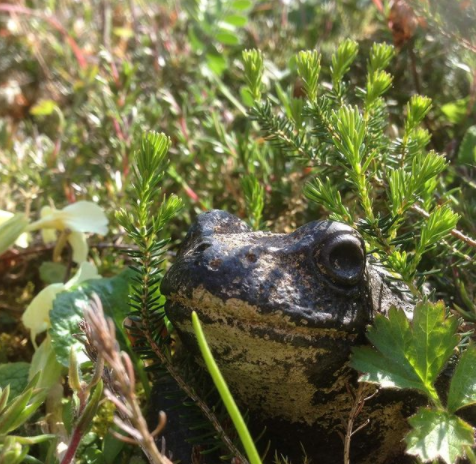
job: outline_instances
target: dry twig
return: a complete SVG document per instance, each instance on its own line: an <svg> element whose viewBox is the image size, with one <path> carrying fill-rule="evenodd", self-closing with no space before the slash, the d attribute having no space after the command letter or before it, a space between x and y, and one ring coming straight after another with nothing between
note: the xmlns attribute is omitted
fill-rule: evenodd
<svg viewBox="0 0 476 464"><path fill-rule="evenodd" d="M370 420L368 419L365 421L354 430L354 423L364 406L365 402L374 397L378 392L377 388L369 397L364 397L366 385L365 383L359 383L358 389L355 392L348 384L347 387L348 391L352 396L354 400L346 426L346 432L345 437L342 436L344 443L344 464L350 464L350 448L352 436L367 426Z"/></svg>
<svg viewBox="0 0 476 464"><path fill-rule="evenodd" d="M94 295L89 307L84 312L85 321L81 327L86 336L85 345L88 356L96 363L101 357L109 367L103 370L103 379L106 386L105 395L117 408L118 416L114 417L114 422L127 436L117 433L113 434L123 442L139 444L151 464L173 464L170 460L159 451L155 442L155 437L165 428L166 418L165 413L161 412L159 418L159 425L153 432L149 432L146 421L142 414L135 390L136 383L134 369L130 358L125 352L121 352L115 334L115 327L113 321L105 318L99 297Z"/></svg>

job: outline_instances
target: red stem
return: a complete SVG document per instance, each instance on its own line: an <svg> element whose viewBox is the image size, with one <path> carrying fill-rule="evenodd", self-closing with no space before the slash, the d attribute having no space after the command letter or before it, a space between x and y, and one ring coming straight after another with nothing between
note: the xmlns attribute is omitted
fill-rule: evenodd
<svg viewBox="0 0 476 464"><path fill-rule="evenodd" d="M82 435L81 430L80 432L79 428L75 428L66 452L61 462L61 464L70 464L73 460L75 456L76 452L81 441Z"/></svg>
<svg viewBox="0 0 476 464"><path fill-rule="evenodd" d="M27 15L37 17L49 23L54 28L61 33L72 50L81 69L85 69L87 66L87 61L80 47L56 18L45 15L39 12L22 6L7 4L0 4L0 11Z"/></svg>

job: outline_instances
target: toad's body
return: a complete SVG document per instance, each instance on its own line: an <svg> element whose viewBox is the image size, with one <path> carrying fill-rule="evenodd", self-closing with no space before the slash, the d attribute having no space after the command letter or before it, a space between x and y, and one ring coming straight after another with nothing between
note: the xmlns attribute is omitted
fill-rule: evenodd
<svg viewBox="0 0 476 464"><path fill-rule="evenodd" d="M195 338L191 324L191 311L197 311L202 322L208 342L235 398L260 422L266 423L277 448L285 453L300 452L300 441L315 463L340 462L343 448L338 432L344 432L352 403L347 386L355 381L355 375L347 364L353 346L364 342L365 329L376 311L386 312L393 303L410 313L411 307L382 282L381 274L367 263L364 245L358 233L343 224L327 221L309 223L288 235L252 231L237 217L221 211L211 211L201 215L188 233L177 259L163 281L162 290L168 299L167 314L176 327L183 343L196 352ZM405 426L403 404L394 393L390 399L379 395L359 417L358 423L370 418L370 424L353 439L354 453L360 457L354 462L373 463L385 462L401 448L400 443Z"/></svg>

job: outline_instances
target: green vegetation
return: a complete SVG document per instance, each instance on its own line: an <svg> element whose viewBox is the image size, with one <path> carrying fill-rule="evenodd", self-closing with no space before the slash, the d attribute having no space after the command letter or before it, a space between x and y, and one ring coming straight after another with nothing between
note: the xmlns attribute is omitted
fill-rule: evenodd
<svg viewBox="0 0 476 464"><path fill-rule="evenodd" d="M405 283L416 306L413 321L397 310L377 316L367 335L372 346L356 349L351 362L366 383L421 392L429 401L409 421L412 431L403 439L416 462L456 462L463 454L474 463L474 424L460 414L462 409L475 403L476 238L476 5L470 0L422 2L411 0L282 1L206 0L119 2L32 0L28 2L0 2L0 400L0 463L54 463L171 462L153 443L165 423L161 415L158 428L149 432L142 414L157 376L170 376L189 400L185 401L207 453L218 449L225 460L247 460L216 390L203 395L193 387L198 381L175 357L175 333L163 310L164 299L159 290L163 273L196 214L211 208L225 209L247 220L253 229L287 233L309 221L326 217L350 224L363 235L369 255L384 266L391 280ZM451 377L442 389L436 381L446 375L450 364ZM117 376L107 382L112 367Z"/></svg>

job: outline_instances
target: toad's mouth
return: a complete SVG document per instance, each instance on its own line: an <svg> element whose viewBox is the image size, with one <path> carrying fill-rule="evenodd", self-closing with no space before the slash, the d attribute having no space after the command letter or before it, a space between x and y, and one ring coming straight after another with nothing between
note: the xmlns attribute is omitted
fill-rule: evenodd
<svg viewBox="0 0 476 464"><path fill-rule="evenodd" d="M263 312L256 306L235 298L223 300L202 287L195 289L190 297L177 293L173 293L167 296L166 313L169 318L178 328L191 325L191 311L196 311L203 323L207 325L220 325L240 328L243 332L265 337L272 336L285 342L291 338L298 336L308 340L325 338L354 340L365 332L365 326L359 327L328 313L321 312L316 315L300 312L298 319L278 309L272 312Z"/></svg>

